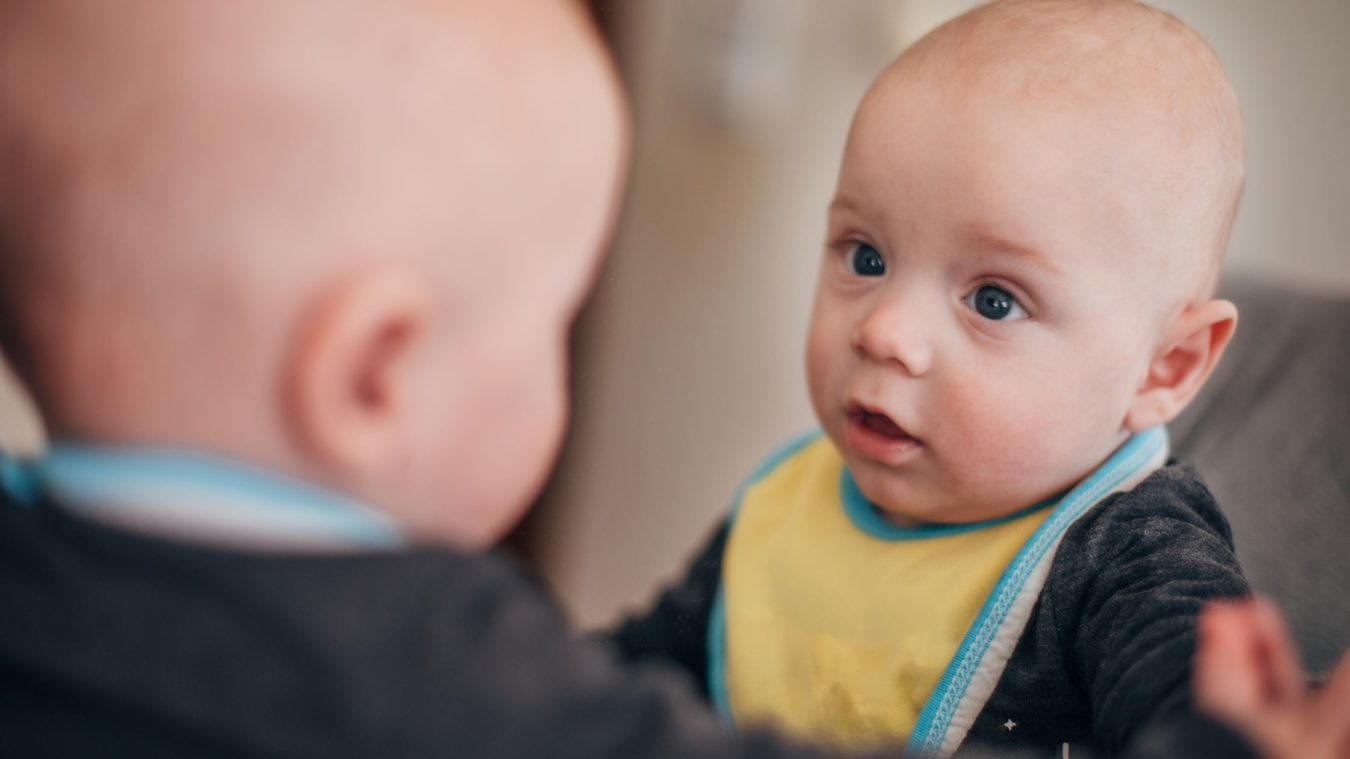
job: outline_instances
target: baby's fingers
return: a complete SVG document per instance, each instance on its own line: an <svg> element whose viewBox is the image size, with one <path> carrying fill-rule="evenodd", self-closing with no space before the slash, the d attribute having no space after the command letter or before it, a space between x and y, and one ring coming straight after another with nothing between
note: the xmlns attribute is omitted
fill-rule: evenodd
<svg viewBox="0 0 1350 759"><path fill-rule="evenodd" d="M1258 597L1251 602L1251 618L1258 641L1259 656L1264 663L1265 695L1282 703L1287 703L1304 697L1307 687L1302 662L1285 622L1275 605L1266 598Z"/></svg>
<svg viewBox="0 0 1350 759"><path fill-rule="evenodd" d="M1197 622L1197 647L1193 664L1193 690L1197 705L1211 715L1240 723L1252 715L1262 702L1266 678L1259 653L1260 644L1251 608L1248 604L1212 603L1203 610Z"/></svg>
<svg viewBox="0 0 1350 759"><path fill-rule="evenodd" d="M1322 728L1333 732L1328 738L1328 744L1337 747L1334 757L1350 758L1350 654L1346 654L1342 658L1326 684L1314 697L1315 720Z"/></svg>

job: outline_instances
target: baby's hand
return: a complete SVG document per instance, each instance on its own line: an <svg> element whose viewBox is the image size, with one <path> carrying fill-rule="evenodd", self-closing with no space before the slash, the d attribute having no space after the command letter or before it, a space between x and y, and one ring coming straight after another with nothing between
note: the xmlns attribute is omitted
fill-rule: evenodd
<svg viewBox="0 0 1350 759"><path fill-rule="evenodd" d="M1323 689L1311 693L1305 682L1302 665L1278 610L1266 599L1248 601L1212 604L1203 611L1198 622L1198 641L1194 664L1193 690L1197 707L1243 733L1261 752L1272 759L1350 759L1350 656L1344 657Z"/></svg>

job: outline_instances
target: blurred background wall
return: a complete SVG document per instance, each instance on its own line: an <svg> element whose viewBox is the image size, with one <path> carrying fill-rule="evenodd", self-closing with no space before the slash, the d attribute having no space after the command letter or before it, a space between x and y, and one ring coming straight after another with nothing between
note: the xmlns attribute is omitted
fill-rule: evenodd
<svg viewBox="0 0 1350 759"><path fill-rule="evenodd" d="M630 190L621 229L594 302L579 329L574 430L553 486L531 530L543 568L580 624L606 623L620 609L644 604L662 580L670 579L723 515L738 481L780 441L813 425L802 375L802 343L829 198L850 115L871 77L906 45L946 19L978 4L965 0L628 0L612 23L622 69L630 84L638 134ZM1350 290L1350 2L1344 0L1158 0L1157 4L1193 26L1216 48L1242 100L1248 138L1248 187L1232 243L1229 269L1324 290Z"/></svg>
<svg viewBox="0 0 1350 759"><path fill-rule="evenodd" d="M43 442L43 432L37 415L0 354L0 448L20 452L32 452L40 449Z"/></svg>
<svg viewBox="0 0 1350 759"><path fill-rule="evenodd" d="M739 480L778 442L812 425L801 368L801 347L828 202L850 115L871 77L906 45L940 22L976 4L963 0L624 0L602 3L632 95L637 131L629 195L619 234L593 303L578 328L574 428L555 479L529 529L529 548L579 623L605 623L622 607L643 603L663 578L669 578L721 517ZM1230 269L1324 290L1350 290L1350 1L1338 0L1157 0L1201 32L1216 47L1243 101L1248 138L1248 188L1231 247ZM0 444L31 450L42 438L37 420L0 370Z"/></svg>

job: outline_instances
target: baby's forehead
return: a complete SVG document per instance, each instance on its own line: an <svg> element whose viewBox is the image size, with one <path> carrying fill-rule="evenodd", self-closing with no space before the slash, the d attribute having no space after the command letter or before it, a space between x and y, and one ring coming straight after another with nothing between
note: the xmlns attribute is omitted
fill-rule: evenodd
<svg viewBox="0 0 1350 759"><path fill-rule="evenodd" d="M1132 0L1005 0L984 5L935 29L906 51L887 74L927 79L953 92L985 97L1000 96L1063 106L1072 105L1119 111L1131 108L1166 112L1173 127L1180 131L1207 131L1212 138L1240 140L1240 128L1231 122L1236 120L1236 99L1215 54L1198 34L1171 15Z"/></svg>

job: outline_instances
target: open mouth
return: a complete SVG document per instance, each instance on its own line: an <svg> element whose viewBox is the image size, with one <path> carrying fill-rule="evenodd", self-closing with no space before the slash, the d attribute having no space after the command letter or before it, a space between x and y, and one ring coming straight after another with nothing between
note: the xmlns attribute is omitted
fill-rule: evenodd
<svg viewBox="0 0 1350 759"><path fill-rule="evenodd" d="M849 446L864 456L888 463L899 463L919 449L922 443L882 411L868 408L858 403L851 403L846 409L846 441Z"/></svg>
<svg viewBox="0 0 1350 759"><path fill-rule="evenodd" d="M859 423L869 430L883 436L896 439L909 437L901 427L884 414L868 411L864 409L859 409L850 415L856 417Z"/></svg>

